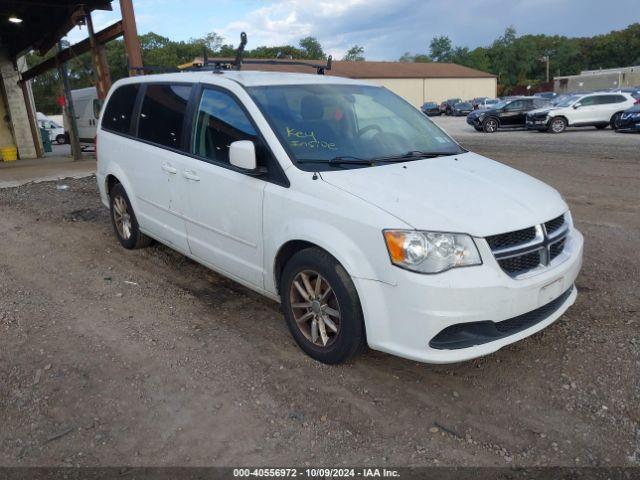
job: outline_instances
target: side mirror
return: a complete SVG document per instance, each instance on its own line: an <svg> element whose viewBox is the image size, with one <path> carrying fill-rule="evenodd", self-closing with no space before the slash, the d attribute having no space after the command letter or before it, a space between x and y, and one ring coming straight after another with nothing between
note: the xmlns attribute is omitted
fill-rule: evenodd
<svg viewBox="0 0 640 480"><path fill-rule="evenodd" d="M255 146L252 141L242 140L244 141L238 141L231 143L229 150L229 156L231 165L233 165L244 170L255 171L257 167L257 162L256 157Z"/></svg>
<svg viewBox="0 0 640 480"><path fill-rule="evenodd" d="M573 109L577 109L582 106L581 103L577 103L573 105Z"/></svg>

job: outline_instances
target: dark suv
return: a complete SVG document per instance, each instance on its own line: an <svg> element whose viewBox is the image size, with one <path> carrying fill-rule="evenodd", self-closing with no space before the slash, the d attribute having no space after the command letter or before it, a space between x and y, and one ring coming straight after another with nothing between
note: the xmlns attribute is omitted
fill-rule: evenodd
<svg viewBox="0 0 640 480"><path fill-rule="evenodd" d="M539 97L518 97L500 102L490 109L474 111L467 116L467 123L471 125L478 131L483 131L487 133L494 133L500 128L524 128L526 123L526 112L546 106L549 102L547 99Z"/></svg>

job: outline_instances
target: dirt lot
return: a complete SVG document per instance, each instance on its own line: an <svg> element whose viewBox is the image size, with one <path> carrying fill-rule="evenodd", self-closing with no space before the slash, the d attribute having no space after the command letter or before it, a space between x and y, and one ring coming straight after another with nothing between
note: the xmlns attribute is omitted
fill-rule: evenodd
<svg viewBox="0 0 640 480"><path fill-rule="evenodd" d="M467 147L532 174L558 188L571 206L575 221L586 237L586 254L576 306L547 330L486 358L453 366L422 365L372 351L346 366L330 367L315 363L300 352L288 334L278 306L158 245L134 253L119 248L98 197L94 179L69 180L70 191L61 191L51 182L0 191L0 465L9 465L372 465L640 465L640 254L640 137L590 129L557 135L524 132L476 133L460 119L437 119Z"/></svg>

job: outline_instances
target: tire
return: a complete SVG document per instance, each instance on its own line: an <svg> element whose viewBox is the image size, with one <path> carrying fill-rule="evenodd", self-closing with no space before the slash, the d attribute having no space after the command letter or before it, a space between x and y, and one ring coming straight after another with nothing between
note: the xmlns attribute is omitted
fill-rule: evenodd
<svg viewBox="0 0 640 480"><path fill-rule="evenodd" d="M492 117L488 117L490 118L485 119L482 124L482 128L485 133L495 133L498 129L499 125L498 120Z"/></svg>
<svg viewBox="0 0 640 480"><path fill-rule="evenodd" d="M62 134L58 135L57 135L55 140L58 145L62 145L66 143L66 135Z"/></svg>
<svg viewBox="0 0 640 480"><path fill-rule="evenodd" d="M619 112L615 114L611 117L610 124L612 130L617 130L619 127L619 122L623 113Z"/></svg>
<svg viewBox="0 0 640 480"><path fill-rule="evenodd" d="M361 304L354 285L349 275L336 259L326 252L316 248L308 248L295 253L285 266L280 281L280 289L283 312L289 329L295 341L305 353L317 361L328 364L341 364L363 351L366 345L366 337ZM320 277L319 289L317 282Z"/></svg>
<svg viewBox="0 0 640 480"><path fill-rule="evenodd" d="M567 126L567 120L561 117L553 117L549 123L549 132L556 134L561 133L565 131Z"/></svg>
<svg viewBox="0 0 640 480"><path fill-rule="evenodd" d="M138 249L146 247L152 243L152 239L140 232L138 223L134 212L127 194L124 188L121 184L117 183L112 188L109 194L110 204L110 214L113 228L116 236L123 247L127 249Z"/></svg>

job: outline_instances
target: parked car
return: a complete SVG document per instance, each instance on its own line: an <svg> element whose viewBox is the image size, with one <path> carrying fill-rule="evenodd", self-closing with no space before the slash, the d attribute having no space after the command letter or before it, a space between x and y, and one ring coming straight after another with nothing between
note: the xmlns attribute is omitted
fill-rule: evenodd
<svg viewBox="0 0 640 480"><path fill-rule="evenodd" d="M622 132L640 132L640 103L636 101L636 104L630 108L623 112L617 125L617 131Z"/></svg>
<svg viewBox="0 0 640 480"><path fill-rule="evenodd" d="M478 110L482 110L494 107L500 100L496 99L487 98L478 103L476 109Z"/></svg>
<svg viewBox="0 0 640 480"><path fill-rule="evenodd" d="M555 92L551 92L547 91L548 92L540 92L534 93L534 95L533 96L545 98L545 99L552 100L559 96L559 94Z"/></svg>
<svg viewBox="0 0 640 480"><path fill-rule="evenodd" d="M567 98L562 102L550 108L543 108L531 111L527 116L527 128L542 131L549 131L553 133L563 133L568 126L577 127L592 126L602 130L610 125L614 130L624 111L634 105L636 100L628 93L621 93L597 92L593 93L575 95Z"/></svg>
<svg viewBox="0 0 640 480"><path fill-rule="evenodd" d="M473 105L469 102L461 102L455 104L452 109L452 115L455 116L465 116L472 112L473 110Z"/></svg>
<svg viewBox="0 0 640 480"><path fill-rule="evenodd" d="M65 144L67 141L67 137L64 128L53 121L48 119L39 119L38 122L39 127L47 131L49 136L49 138L52 142L54 141L58 144Z"/></svg>
<svg viewBox="0 0 640 480"><path fill-rule="evenodd" d="M452 98L454 99L449 99L444 101L440 106L440 109L443 114L448 115L452 115L453 107L456 103L460 103L462 99L458 98Z"/></svg>
<svg viewBox="0 0 640 480"><path fill-rule="evenodd" d="M471 113L467 117L467 123L471 125L478 131L483 131L487 133L493 133L502 128L524 128L525 126L527 112L534 109L539 108L549 103L546 99L539 97L533 97L517 97L497 103L491 108L483 110L477 110Z"/></svg>
<svg viewBox="0 0 640 480"><path fill-rule="evenodd" d="M542 330L558 319L576 300L575 281L582 264L583 240L561 195L541 181L464 149L427 117L385 88L355 80L331 76L224 70L217 75L205 72L139 76L117 80L111 89L99 122L97 136L97 182L102 202L109 208L115 235L124 249L147 247L153 239L271 299L280 302L290 332L303 351L320 362L340 363L355 355L365 346L418 361L441 363L461 361L485 355ZM247 336L260 335L262 317L246 316Z"/></svg>
<svg viewBox="0 0 640 480"><path fill-rule="evenodd" d="M441 115L441 112L439 107L437 103L435 102L425 102L421 108L421 109L426 115L431 116L437 116Z"/></svg>

